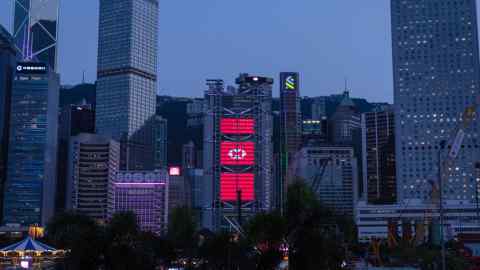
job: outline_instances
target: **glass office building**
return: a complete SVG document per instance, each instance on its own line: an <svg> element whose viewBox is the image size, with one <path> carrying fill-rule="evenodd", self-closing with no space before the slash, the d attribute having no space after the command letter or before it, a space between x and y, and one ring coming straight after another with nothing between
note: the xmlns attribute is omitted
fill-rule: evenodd
<svg viewBox="0 0 480 270"><path fill-rule="evenodd" d="M395 126L397 174L397 185L399 202L409 201L413 204L429 200L431 196L431 180L438 180L438 154L445 156L449 149L440 150L440 143L447 140L447 148L451 147L451 138L455 133L456 127L462 123L461 115L467 107L473 105L479 94L479 63L476 0L391 0L395 117ZM444 199L450 202L446 205L474 203L478 187L474 169L474 164L480 156L480 125L478 118L473 120L470 126L465 132L465 138L459 155L455 163L444 170L446 175L444 179Z"/></svg>
<svg viewBox="0 0 480 270"><path fill-rule="evenodd" d="M16 51L14 45L12 36L0 24L0 195L3 189L3 185L6 177L6 170L8 151L9 126L10 120L10 104L14 69L15 71L16 59ZM0 196L0 204L3 203L3 197ZM0 207L0 209L4 207Z"/></svg>
<svg viewBox="0 0 480 270"><path fill-rule="evenodd" d="M55 71L57 70L57 39L59 8L59 0L14 0L14 11L13 34L18 52L18 57L22 60L32 60L47 63L50 68Z"/></svg>
<svg viewBox="0 0 480 270"><path fill-rule="evenodd" d="M49 72L46 64L33 63L18 63L13 84L11 103L10 136L9 142L7 174L4 193L4 224L16 224L25 225L38 224L45 225L54 213L56 176L57 134L59 87L59 79L57 74Z"/></svg>
<svg viewBox="0 0 480 270"><path fill-rule="evenodd" d="M130 170L149 169L153 167L152 135L151 126L152 118L155 114L155 109L157 85L157 60L158 0L100 0L99 38L98 53L96 127L99 134L109 137L121 142L121 168Z"/></svg>

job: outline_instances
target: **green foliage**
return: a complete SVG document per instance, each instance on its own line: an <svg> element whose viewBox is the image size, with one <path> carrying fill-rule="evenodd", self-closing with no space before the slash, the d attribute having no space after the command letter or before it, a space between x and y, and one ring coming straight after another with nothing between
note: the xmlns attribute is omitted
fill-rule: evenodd
<svg viewBox="0 0 480 270"><path fill-rule="evenodd" d="M173 209L171 213L170 213L168 229L168 239L173 243L175 247L182 255L191 256L193 252L196 245L195 234L197 226L194 219L194 214L189 208L183 207Z"/></svg>
<svg viewBox="0 0 480 270"><path fill-rule="evenodd" d="M272 213L261 213L252 218L246 228L248 239L250 245L256 247L260 252L257 257L257 269L272 269L280 263L282 259L282 254L279 249L285 239L287 231L287 223L284 217L282 217L277 211Z"/></svg>
<svg viewBox="0 0 480 270"><path fill-rule="evenodd" d="M280 245L283 241L286 235L287 229L287 223L284 217L283 217L277 212L272 213L261 213L252 218L246 227L247 234L250 241L255 244L259 244L263 243L269 246L276 246Z"/></svg>
<svg viewBox="0 0 480 270"><path fill-rule="evenodd" d="M254 269L263 270L275 269L280 263L283 256L279 247L287 241L289 248L289 257L290 269L338 269L346 256L344 243L354 243L356 239L355 225L352 220L336 216L335 213L323 207L312 190L301 181L297 181L288 188L286 213L285 217L276 212L268 213L260 213L250 219L243 228L244 234L225 232L214 233L204 230L198 232L193 213L189 208L178 208L171 211L166 239L156 235L140 231L134 214L130 212L115 214L106 226L101 227L88 217L72 213L66 213L55 217L47 228L47 238L52 245L73 250L68 260L68 269L96 269L101 268L106 270L153 269L159 265L168 266L171 262L181 259L187 262L187 267L193 267L193 262L201 262L201 269L216 270L250 270ZM411 256L411 252L399 256ZM425 258L432 258L426 253ZM427 264L431 261L424 260Z"/></svg>
<svg viewBox="0 0 480 270"><path fill-rule="evenodd" d="M70 255L67 257L66 262L68 269L96 269L101 261L101 257L104 244L101 228L91 219L85 216L73 213L64 213L54 217L48 224L46 228L46 238L47 242L58 248L70 250Z"/></svg>
<svg viewBox="0 0 480 270"><path fill-rule="evenodd" d="M200 257L205 263L202 269L215 270L224 270L236 269L240 270L261 269L256 267L254 251L247 241L240 239L235 235L230 233L222 232L223 233L213 234L206 239L205 244L200 247L199 253Z"/></svg>
<svg viewBox="0 0 480 270"><path fill-rule="evenodd" d="M287 194L287 202L288 239L290 251L289 262L289 267L293 269L340 269L341 264L345 257L345 252L341 242L342 238L346 240L345 234L337 234L340 228L349 228L350 225L343 219L336 217L333 212L322 207L315 194L303 181L297 181L289 187Z"/></svg>

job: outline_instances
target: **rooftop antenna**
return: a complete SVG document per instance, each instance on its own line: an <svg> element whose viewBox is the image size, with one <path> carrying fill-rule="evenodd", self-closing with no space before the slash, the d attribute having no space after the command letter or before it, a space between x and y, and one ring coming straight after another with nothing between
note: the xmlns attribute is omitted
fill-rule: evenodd
<svg viewBox="0 0 480 270"><path fill-rule="evenodd" d="M348 79L346 76L344 79L344 95L349 96L348 83Z"/></svg>

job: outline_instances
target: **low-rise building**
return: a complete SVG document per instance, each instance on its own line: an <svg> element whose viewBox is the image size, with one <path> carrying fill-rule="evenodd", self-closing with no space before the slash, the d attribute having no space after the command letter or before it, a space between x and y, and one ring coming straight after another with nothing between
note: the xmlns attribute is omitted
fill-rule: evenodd
<svg viewBox="0 0 480 270"><path fill-rule="evenodd" d="M110 218L116 212L131 212L135 213L139 227L143 231L149 231L158 234L162 234L166 233L168 225L169 177L166 170L159 170L155 171L120 171L116 177L109 195L109 214Z"/></svg>

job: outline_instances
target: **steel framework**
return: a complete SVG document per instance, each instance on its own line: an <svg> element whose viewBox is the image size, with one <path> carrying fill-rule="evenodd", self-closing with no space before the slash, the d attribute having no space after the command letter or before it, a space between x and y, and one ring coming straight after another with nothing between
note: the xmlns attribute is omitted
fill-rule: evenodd
<svg viewBox="0 0 480 270"><path fill-rule="evenodd" d="M205 193L207 197L203 220L205 226L214 230L224 229L233 231L241 232L242 223L250 216L261 211L267 211L273 207L272 194L273 190L272 167L272 150L271 91L272 79L241 74L237 81L238 89L228 88L226 91L222 80L207 80L208 89L205 93L206 109L206 114L204 130L204 163L206 182L209 186ZM238 180L236 189L237 199L233 200L222 198L222 174L254 174L253 188L254 198L247 197L244 190L240 190ZM254 162L250 164L241 163L223 162L226 154L222 155L222 143L243 145L248 142L254 144ZM223 119L237 119L241 120L250 119L254 121L254 128L250 135L239 127L237 134L228 134L222 133L221 123ZM240 159L243 157L234 157Z"/></svg>

